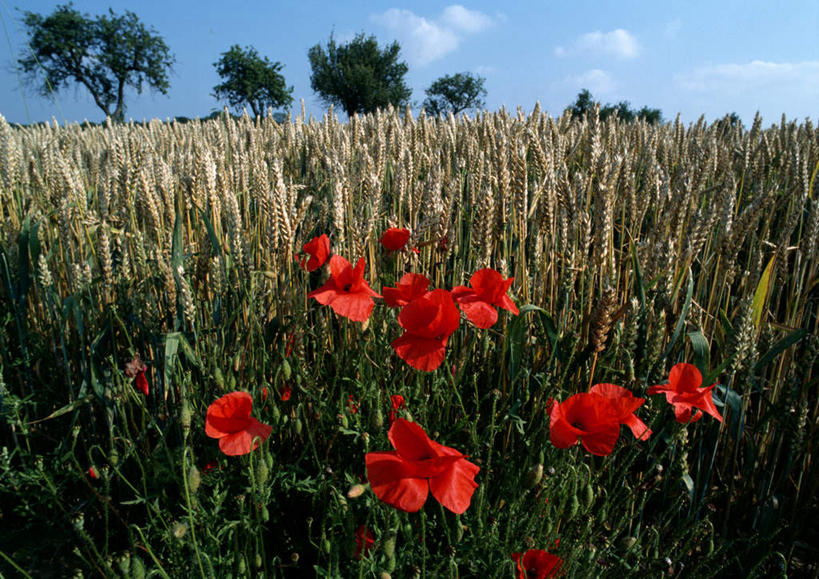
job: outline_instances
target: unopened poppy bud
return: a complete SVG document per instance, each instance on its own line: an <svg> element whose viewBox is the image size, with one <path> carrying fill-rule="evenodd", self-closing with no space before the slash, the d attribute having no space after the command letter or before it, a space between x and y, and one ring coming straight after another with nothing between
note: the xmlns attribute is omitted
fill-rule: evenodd
<svg viewBox="0 0 819 579"><path fill-rule="evenodd" d="M292 369L289 363L285 358L282 362L282 372L285 380L290 380L292 375Z"/></svg>
<svg viewBox="0 0 819 579"><path fill-rule="evenodd" d="M115 448L111 453L108 458L109 459L109 463L113 466L117 466L117 465L119 461L119 456L118 452Z"/></svg>
<svg viewBox="0 0 819 579"><path fill-rule="evenodd" d="M303 428L303 424L301 419L300 418L296 418L294 422L294 430L296 435L301 435L302 430Z"/></svg>
<svg viewBox="0 0 819 579"><path fill-rule="evenodd" d="M182 404L182 408L180 414L180 423L185 434L187 434L190 429L191 425L191 412L190 407L186 399Z"/></svg>
<svg viewBox="0 0 819 579"><path fill-rule="evenodd" d="M387 571L382 571L379 577L379 579L392 579L390 573L386 572Z"/></svg>
<svg viewBox="0 0 819 579"><path fill-rule="evenodd" d="M235 354L233 362L233 370L238 373L240 368L241 360L241 353L240 351Z"/></svg>
<svg viewBox="0 0 819 579"><path fill-rule="evenodd" d="M229 374L228 383L229 390L233 391L236 390L236 377L234 373Z"/></svg>
<svg viewBox="0 0 819 579"><path fill-rule="evenodd" d="M570 500L568 518L569 520L573 519L577 516L579 509L579 502L578 498L576 494L573 494Z"/></svg>
<svg viewBox="0 0 819 579"><path fill-rule="evenodd" d="M268 522L270 517L269 511L266 506L261 507L260 515L263 522Z"/></svg>
<svg viewBox="0 0 819 579"><path fill-rule="evenodd" d="M372 415L371 421L371 425L373 429L378 430L382 428L384 424L384 418L383 414L380 409L376 409L376 411Z"/></svg>
<svg viewBox="0 0 819 579"><path fill-rule="evenodd" d="M187 527L183 522L176 521L172 526L172 533L175 539L180 540L184 537L187 532Z"/></svg>
<svg viewBox="0 0 819 579"><path fill-rule="evenodd" d="M347 417L346 414L338 414L337 417L339 421L340 426L345 429L349 427L349 422Z"/></svg>
<svg viewBox="0 0 819 579"><path fill-rule="evenodd" d="M256 568L259 569L263 566L263 562L260 554L257 553L254 560Z"/></svg>
<svg viewBox="0 0 819 579"><path fill-rule="evenodd" d="M271 406L271 422L273 426L277 426L279 422L281 417L281 413L278 407L274 403Z"/></svg>
<svg viewBox="0 0 819 579"><path fill-rule="evenodd" d="M190 493L195 494L197 491L201 483L201 474L198 468L194 465L192 465L188 472L187 481Z"/></svg>
<svg viewBox="0 0 819 579"><path fill-rule="evenodd" d="M625 536L621 541L621 545L624 550L628 550L632 548L637 542L637 538L632 536Z"/></svg>
<svg viewBox="0 0 819 579"><path fill-rule="evenodd" d="M544 468L543 464L536 464L529 470L525 479L524 484L524 489L530 489L538 485L541 481L543 476Z"/></svg>
<svg viewBox="0 0 819 579"><path fill-rule="evenodd" d="M383 544L383 552L385 556L389 559L394 557L396 544L396 538L395 533L390 533L384 541Z"/></svg>
<svg viewBox="0 0 819 579"><path fill-rule="evenodd" d="M117 565L120 571L123 576L130 576L130 570L131 560L130 553L125 552L118 558Z"/></svg>
<svg viewBox="0 0 819 579"><path fill-rule="evenodd" d="M594 492L593 486L591 484L587 484L585 489L584 500L584 506L587 511L592 505L595 497Z"/></svg>
<svg viewBox="0 0 819 579"><path fill-rule="evenodd" d="M268 479L269 471L265 460L261 460L258 464L257 469L255 473L257 482L261 488L264 485Z"/></svg>
<svg viewBox="0 0 819 579"><path fill-rule="evenodd" d="M357 498L365 492L366 488L363 484L355 484L348 490L347 495L348 498L353 499Z"/></svg>
<svg viewBox="0 0 819 579"><path fill-rule="evenodd" d="M224 377L222 372L220 368L219 369L218 367L214 369L214 378L218 386L223 390L225 385L224 381Z"/></svg>
<svg viewBox="0 0 819 579"><path fill-rule="evenodd" d="M132 556L131 559L130 572L130 576L134 579L145 579L145 569L144 565L141 560L139 556Z"/></svg>
<svg viewBox="0 0 819 579"><path fill-rule="evenodd" d="M236 564L237 570L239 575L244 576L246 572L247 568L246 560L243 555L237 553L236 560Z"/></svg>
<svg viewBox="0 0 819 579"><path fill-rule="evenodd" d="M330 541L329 540L325 538L322 542L322 550L323 550L325 554L329 555L331 553L332 545Z"/></svg>

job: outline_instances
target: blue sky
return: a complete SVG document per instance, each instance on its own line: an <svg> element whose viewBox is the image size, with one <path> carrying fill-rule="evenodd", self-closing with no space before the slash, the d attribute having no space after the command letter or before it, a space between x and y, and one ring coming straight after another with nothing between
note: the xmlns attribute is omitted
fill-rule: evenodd
<svg viewBox="0 0 819 579"><path fill-rule="evenodd" d="M76 0L73 7L95 16L111 8L118 14L130 9L163 37L176 57L169 94L129 94L126 117L137 119L205 116L222 105L209 94L219 81L212 64L233 44L254 46L259 53L281 63L287 83L294 86L295 112L303 98L309 114L320 116L327 109L310 88L309 47L326 43L332 33L340 43L360 32L376 35L382 46L397 39L409 68L407 79L417 109L425 97L424 90L439 76L467 71L486 77L486 107L530 110L538 100L542 108L556 116L586 87L602 103L628 100L635 109L645 105L661 109L667 121L680 113L684 122L694 122L703 113L709 121L736 111L747 125L758 109L768 124L778 122L783 112L791 119L819 118L819 4L818 0L716 1L536 1L501 3L481 0L459 4L442 2L282 1L236 0L232 2L148 0L139 2ZM0 41L0 113L10 122L102 120L102 114L85 91L73 86L58 93L54 102L23 88L12 64L27 49L21 23L23 10L49 15L60 2L40 0L0 0L0 19L6 41Z"/></svg>

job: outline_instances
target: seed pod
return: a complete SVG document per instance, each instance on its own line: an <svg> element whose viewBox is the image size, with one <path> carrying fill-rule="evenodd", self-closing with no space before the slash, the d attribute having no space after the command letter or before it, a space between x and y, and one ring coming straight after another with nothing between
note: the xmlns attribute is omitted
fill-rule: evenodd
<svg viewBox="0 0 819 579"><path fill-rule="evenodd" d="M383 551L384 555L388 558L394 558L396 543L396 537L394 533L390 533L385 540L383 544Z"/></svg>
<svg viewBox="0 0 819 579"><path fill-rule="evenodd" d="M214 369L214 378L216 382L220 389L224 389L225 385L223 373L219 367Z"/></svg>
<svg viewBox="0 0 819 579"><path fill-rule="evenodd" d="M237 352L234 357L233 364L233 369L235 373L238 373L240 368L241 362L241 352Z"/></svg>
<svg viewBox="0 0 819 579"><path fill-rule="evenodd" d="M281 413L279 409L275 403L271 405L271 422L273 426L277 426L279 422L281 417Z"/></svg>
<svg viewBox="0 0 819 579"><path fill-rule="evenodd" d="M292 371L291 367L289 363L285 358L282 363L282 372L285 380L290 380L290 379L292 375Z"/></svg>
<svg viewBox="0 0 819 579"><path fill-rule="evenodd" d="M296 418L294 424L294 430L296 435L301 435L301 434L303 427L303 423L301 419L302 418Z"/></svg>
<svg viewBox="0 0 819 579"><path fill-rule="evenodd" d="M235 373L230 373L228 381L229 389L232 391L236 390L236 377Z"/></svg>

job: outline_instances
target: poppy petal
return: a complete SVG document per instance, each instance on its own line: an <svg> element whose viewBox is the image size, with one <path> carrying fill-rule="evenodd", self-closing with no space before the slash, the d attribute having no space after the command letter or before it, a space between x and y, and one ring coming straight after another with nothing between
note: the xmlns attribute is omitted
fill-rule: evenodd
<svg viewBox="0 0 819 579"><path fill-rule="evenodd" d="M429 479L430 489L433 495L440 504L454 513L461 514L467 510L470 504L473 493L478 486L474 478L480 470L478 466L464 459L454 461L442 474Z"/></svg>
<svg viewBox="0 0 819 579"><path fill-rule="evenodd" d="M605 425L600 429L580 436L581 442L586 449L593 454L600 456L608 456L612 451L619 437L620 429L619 424L615 423L610 423Z"/></svg>
<svg viewBox="0 0 819 579"><path fill-rule="evenodd" d="M269 437L272 431L272 427L261 423L258 420L251 418L248 427L238 432L222 437L219 441L220 448L224 454L231 456L235 456L247 454L254 450Z"/></svg>
<svg viewBox="0 0 819 579"><path fill-rule="evenodd" d="M365 455L365 459L367 478L374 493L380 500L396 508L409 512L415 512L421 509L427 498L429 490L429 485L426 479L410 478L414 469L411 464L400 457L393 451L385 452L370 452Z"/></svg>
<svg viewBox="0 0 819 579"><path fill-rule="evenodd" d="M649 439L652 433L652 432L642 420L632 413L626 419L623 423L630 429L635 438L639 440L645 441Z"/></svg>
<svg viewBox="0 0 819 579"><path fill-rule="evenodd" d="M366 321L369 317L375 304L369 296L357 293L353 294L339 293L329 304L333 310L339 315L348 318L353 321L362 322Z"/></svg>
<svg viewBox="0 0 819 579"><path fill-rule="evenodd" d="M329 305L338 294L338 288L332 276L324 285L309 293L308 293L307 297L316 299L321 305Z"/></svg>
<svg viewBox="0 0 819 579"><path fill-rule="evenodd" d="M702 385L702 376L699 370L694 365L686 363L679 363L672 367L669 374L669 381L673 389L677 392L693 392Z"/></svg>
<svg viewBox="0 0 819 579"><path fill-rule="evenodd" d="M498 314L496 309L488 303L483 301L462 301L458 302L461 309L470 321L478 327L482 329L487 329L493 326L498 321Z"/></svg>
<svg viewBox="0 0 819 579"><path fill-rule="evenodd" d="M415 369L427 372L433 371L439 367L445 358L446 350L445 351L446 339L427 338L419 336L407 332L393 341L391 344L397 355Z"/></svg>
<svg viewBox="0 0 819 579"><path fill-rule="evenodd" d="M135 382L137 389L141 392L146 396L150 395L149 394L149 384L145 375L145 371L142 371L137 374Z"/></svg>
<svg viewBox="0 0 819 579"><path fill-rule="evenodd" d="M402 459L403 458L412 461L416 461L431 458L437 455L431 441L421 426L415 423L399 417L391 426L388 433L388 438Z"/></svg>
<svg viewBox="0 0 819 579"><path fill-rule="evenodd" d="M205 430L207 435L213 438L220 438L244 429L249 425L252 405L252 396L246 392L233 392L223 396L211 404L207 410Z"/></svg>

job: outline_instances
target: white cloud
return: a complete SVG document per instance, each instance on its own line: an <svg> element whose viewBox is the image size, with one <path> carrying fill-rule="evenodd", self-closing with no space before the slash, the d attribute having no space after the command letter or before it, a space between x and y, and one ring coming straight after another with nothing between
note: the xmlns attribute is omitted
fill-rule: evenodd
<svg viewBox="0 0 819 579"><path fill-rule="evenodd" d="M582 35L576 39L572 47L568 49L562 46L555 47L554 52L556 56L561 57L573 54L587 54L607 56L613 56L623 59L629 59L637 57L641 50L640 44L632 34L623 29L618 29L608 32L594 31Z"/></svg>
<svg viewBox="0 0 819 579"><path fill-rule="evenodd" d="M480 12L467 9L460 5L451 5L446 7L437 19L429 19L415 14L411 10L392 8L383 13L370 16L372 21L388 29L395 34L410 64L422 66L439 59L457 49L464 36L481 32L494 24L494 19Z"/></svg>
<svg viewBox="0 0 819 579"><path fill-rule="evenodd" d="M778 63L756 60L745 64L725 64L697 67L693 71L676 75L674 79L681 88L694 92L729 91L737 93L749 90L759 90L782 93L801 92L806 96L812 95L819 100L819 61L811 61L796 63Z"/></svg>
<svg viewBox="0 0 819 579"><path fill-rule="evenodd" d="M469 10L460 5L450 5L445 8L441 16L440 21L444 24L454 29L469 33L477 33L491 26L493 22L490 17L478 11Z"/></svg>
<svg viewBox="0 0 819 579"><path fill-rule="evenodd" d="M588 89L594 96L611 94L617 85L609 73L600 69L591 69L581 74L567 77L560 81L553 83L552 87L558 89L568 89L574 92L578 92L583 89Z"/></svg>

